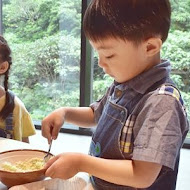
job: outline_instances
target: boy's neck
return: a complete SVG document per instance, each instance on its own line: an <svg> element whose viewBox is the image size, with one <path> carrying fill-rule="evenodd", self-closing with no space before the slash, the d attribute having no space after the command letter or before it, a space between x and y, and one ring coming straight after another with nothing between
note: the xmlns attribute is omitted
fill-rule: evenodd
<svg viewBox="0 0 190 190"><path fill-rule="evenodd" d="M156 65L160 64L161 62L161 60L160 53L156 55L147 61L149 61L148 67L144 70L146 71L150 69Z"/></svg>

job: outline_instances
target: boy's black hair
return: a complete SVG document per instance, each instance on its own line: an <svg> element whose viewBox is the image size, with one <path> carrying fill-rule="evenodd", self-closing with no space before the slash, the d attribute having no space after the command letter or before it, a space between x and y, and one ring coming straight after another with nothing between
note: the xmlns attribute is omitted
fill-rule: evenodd
<svg viewBox="0 0 190 190"><path fill-rule="evenodd" d="M0 64L6 61L10 64L9 65L8 69L4 74L4 87L6 94L6 99L5 104L1 111L0 112L0 118L2 119L6 119L9 114L9 113L13 112L14 106L14 96L12 96L8 90L8 85L9 73L10 67L12 63L11 50L7 42L4 38L4 37L0 35Z"/></svg>
<svg viewBox="0 0 190 190"><path fill-rule="evenodd" d="M84 16L83 23L84 30L86 37L93 41L96 41L111 37L118 38L131 41L137 44L151 37L161 36L160 37L163 43L167 38L170 26L171 12L171 8L169 0L92 0L86 11Z"/></svg>

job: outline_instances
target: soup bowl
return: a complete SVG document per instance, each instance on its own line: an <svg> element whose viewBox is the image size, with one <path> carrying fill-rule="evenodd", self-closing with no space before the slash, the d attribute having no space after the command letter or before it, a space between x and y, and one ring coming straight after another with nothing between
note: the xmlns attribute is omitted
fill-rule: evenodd
<svg viewBox="0 0 190 190"><path fill-rule="evenodd" d="M42 164L42 167L34 169L34 167L32 172L28 167L26 171L24 167L22 171L10 170L8 166L8 172L6 167L6 169L5 170L5 165L11 166L11 170L13 165L14 166L19 163L24 163L28 160L29 160L33 159L38 160L38 159L42 161L43 157L45 156L47 152L42 150L24 149L20 149L18 150L13 150L0 153L0 180L2 183L8 187L12 187L12 186L24 184L32 182L39 181L45 179L45 170ZM54 156L51 154L50 152L51 156ZM27 168L27 163L26 166Z"/></svg>

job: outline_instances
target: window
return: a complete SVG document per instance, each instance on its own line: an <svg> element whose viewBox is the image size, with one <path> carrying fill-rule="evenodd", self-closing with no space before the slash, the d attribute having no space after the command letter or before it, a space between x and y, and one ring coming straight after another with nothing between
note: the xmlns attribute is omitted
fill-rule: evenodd
<svg viewBox="0 0 190 190"><path fill-rule="evenodd" d="M97 56L91 48L83 33L81 34L81 20L88 2L88 0L27 0L23 1L17 0L0 0L3 12L0 24L0 28L10 45L13 53L13 63L10 80L11 84L11 88L25 104L28 110L31 114L34 120L40 120L53 110L61 106L88 106L91 102L100 98L112 81L110 77L104 74L97 64ZM190 43L190 20L190 0L171 0L172 8L172 23L170 32L167 40L164 44L162 53L162 57L170 58L173 66L172 77L182 92L182 95L185 101L189 118L190 120L190 81L188 76L190 76ZM187 138L190 142L190 132Z"/></svg>
<svg viewBox="0 0 190 190"><path fill-rule="evenodd" d="M10 80L11 84L11 88L25 104L28 110L31 114L34 120L40 120L50 112L61 106L79 106L80 80L80 66L81 44L81 0L33 0L35 1L28 0L24 1L16 0L7 0L3 2L3 34L8 41L13 53L13 62Z"/></svg>

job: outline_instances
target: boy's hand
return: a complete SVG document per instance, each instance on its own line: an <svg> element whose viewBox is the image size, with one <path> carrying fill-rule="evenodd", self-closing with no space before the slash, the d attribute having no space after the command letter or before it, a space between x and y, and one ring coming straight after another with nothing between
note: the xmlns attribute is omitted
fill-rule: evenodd
<svg viewBox="0 0 190 190"><path fill-rule="evenodd" d="M65 114L65 110L64 108L61 108L57 109L51 113L42 120L42 126L41 128L42 132L42 136L43 136L48 139L49 144L51 140L52 139L56 139L58 135L60 129L64 123Z"/></svg>
<svg viewBox="0 0 190 190"><path fill-rule="evenodd" d="M78 153L64 153L56 156L51 159L46 163L45 168L47 169L45 175L49 177L54 178L68 179L72 177L78 173L79 171L80 162L80 158L82 154Z"/></svg>
<svg viewBox="0 0 190 190"><path fill-rule="evenodd" d="M78 126L87 127L91 127L96 125L94 117L94 114L93 110L89 107L64 107L57 109L44 118L42 122L42 134L46 139L47 137L49 144L52 139L56 139L58 135L60 129L64 123L66 120L66 122L71 123Z"/></svg>

